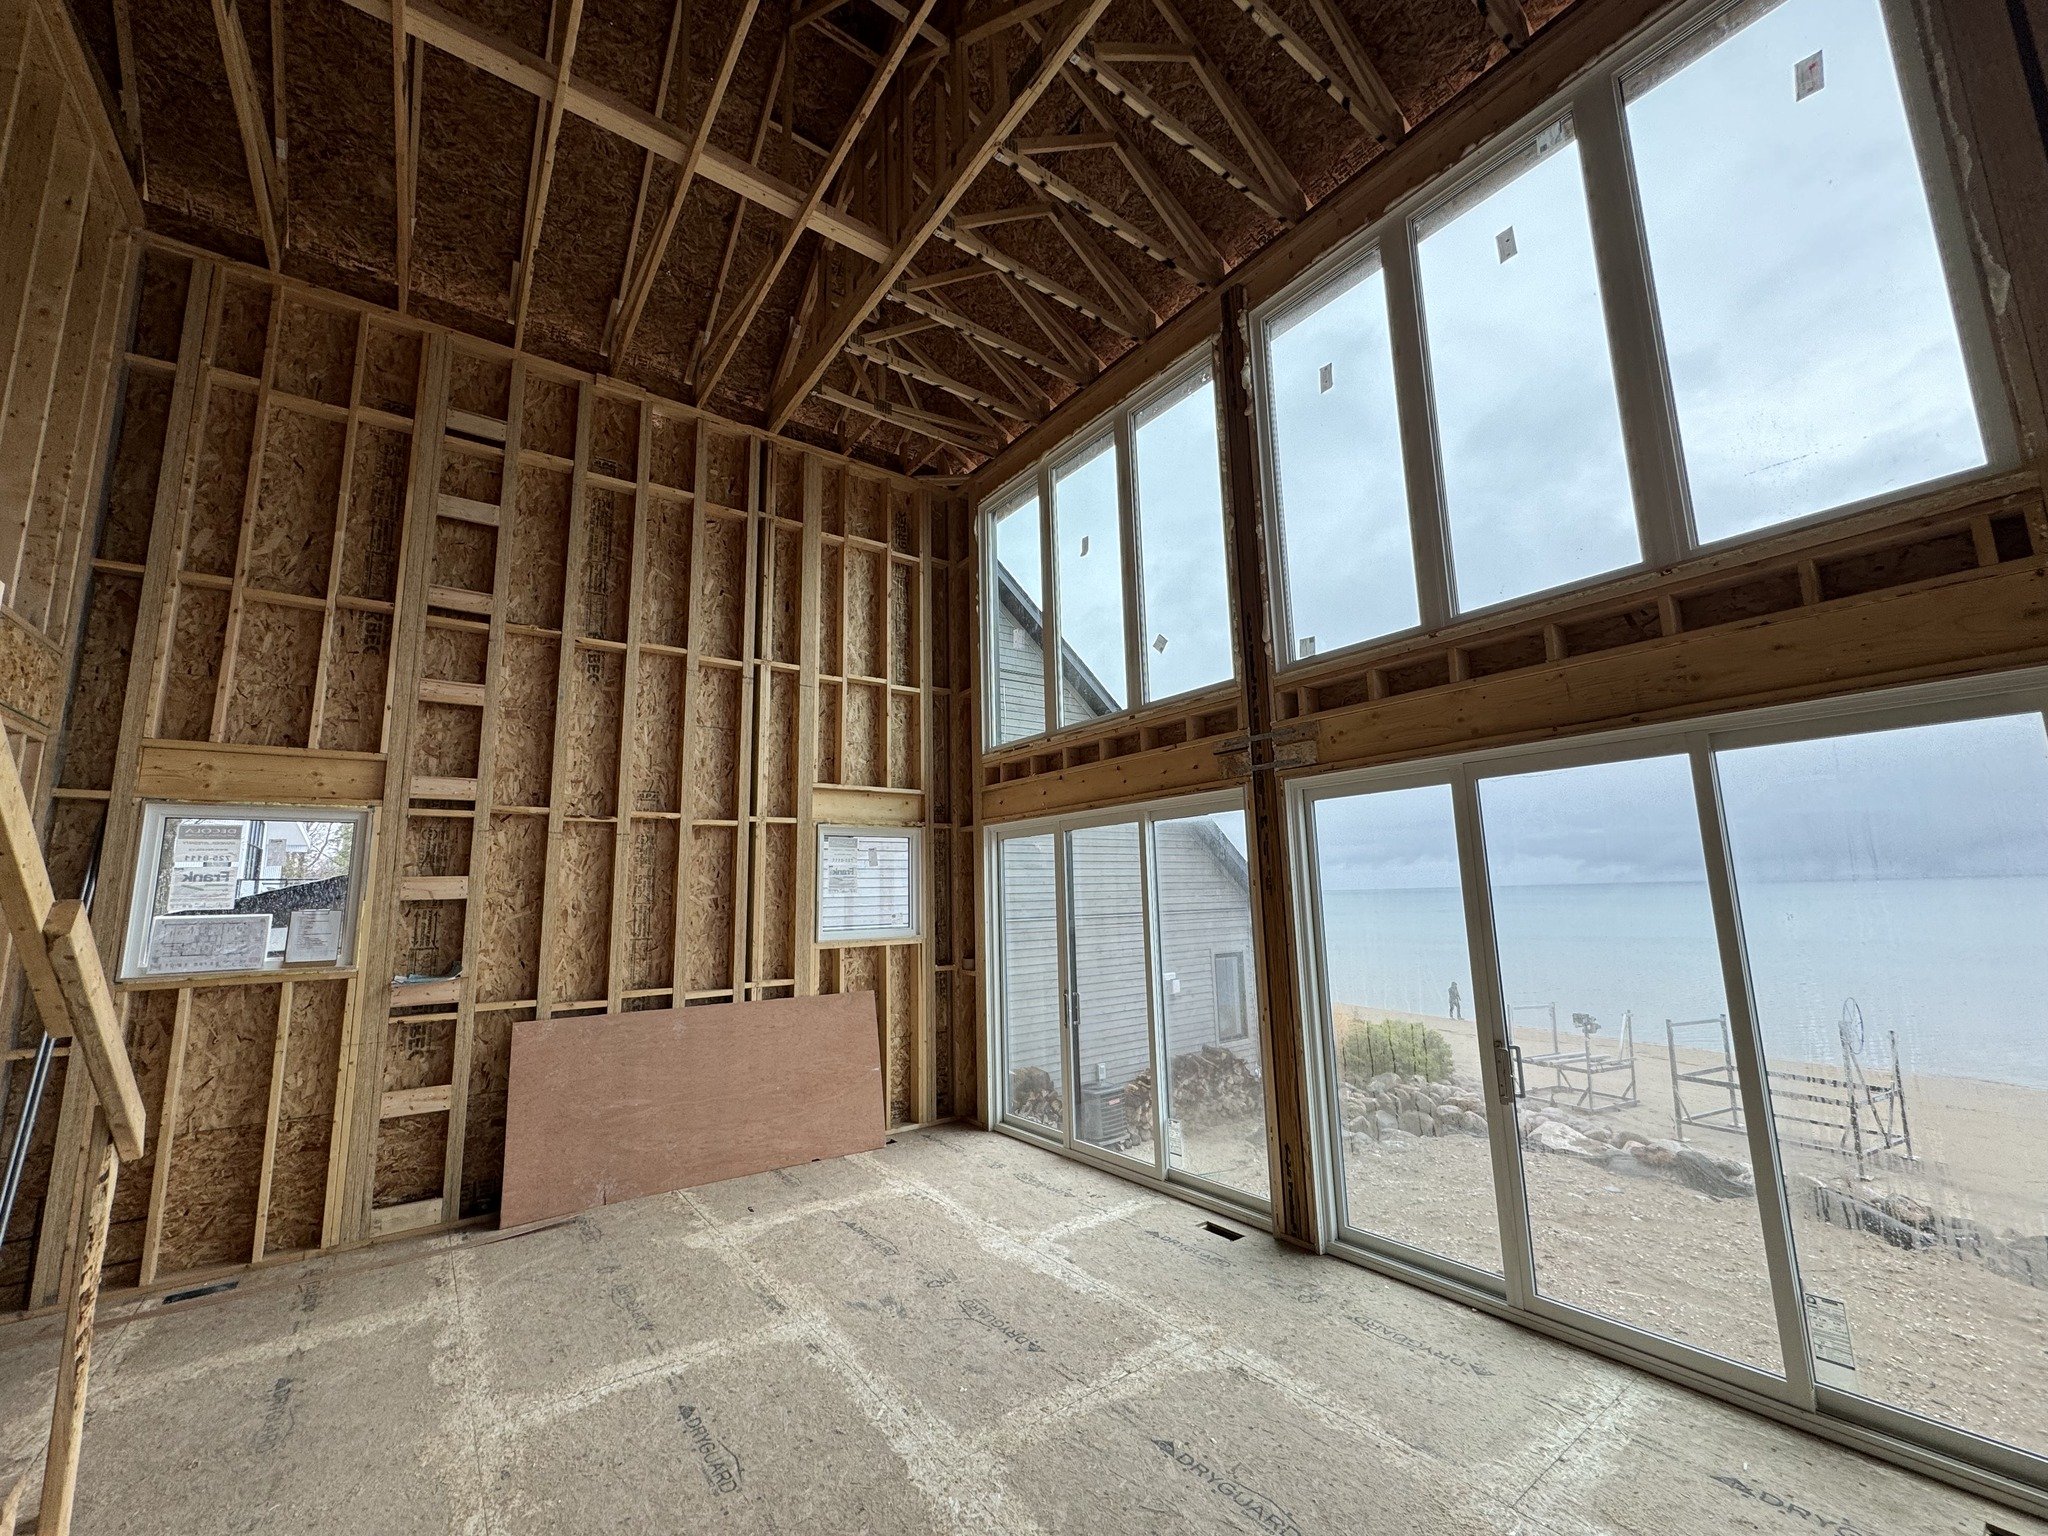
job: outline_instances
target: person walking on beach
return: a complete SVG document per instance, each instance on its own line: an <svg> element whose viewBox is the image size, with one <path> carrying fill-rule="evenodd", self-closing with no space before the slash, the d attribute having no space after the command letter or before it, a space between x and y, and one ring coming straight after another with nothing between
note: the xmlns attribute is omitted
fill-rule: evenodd
<svg viewBox="0 0 2048 1536"><path fill-rule="evenodd" d="M1460 987L1454 982L1449 986L1448 999L1448 1017L1453 1020L1462 1020Z"/></svg>

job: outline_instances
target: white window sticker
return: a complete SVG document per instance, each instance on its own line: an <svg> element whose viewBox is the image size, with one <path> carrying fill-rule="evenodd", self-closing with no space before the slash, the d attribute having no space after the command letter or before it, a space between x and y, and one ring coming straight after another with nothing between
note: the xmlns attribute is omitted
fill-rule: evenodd
<svg viewBox="0 0 2048 1536"><path fill-rule="evenodd" d="M245 856L246 824L238 821L208 821L187 819L179 822L174 833L167 905L172 912L224 912L233 910L236 897L236 884Z"/></svg>
<svg viewBox="0 0 2048 1536"><path fill-rule="evenodd" d="M913 860L914 839L908 832L878 829L871 832L842 828L821 835L819 918L819 939L824 942L884 934L915 935Z"/></svg>
<svg viewBox="0 0 2048 1536"><path fill-rule="evenodd" d="M1814 1355L1818 1361L1852 1371L1856 1367L1846 1305L1843 1301L1808 1292L1805 1297L1809 1334Z"/></svg>
<svg viewBox="0 0 2048 1536"><path fill-rule="evenodd" d="M337 908L308 908L291 912L288 921L285 959L287 963L337 963L340 955L341 911Z"/></svg>
<svg viewBox="0 0 2048 1536"><path fill-rule="evenodd" d="M1328 392L1334 385L1334 365L1330 363L1323 363L1319 372L1319 392Z"/></svg>
<svg viewBox="0 0 2048 1536"><path fill-rule="evenodd" d="M1510 226L1497 234L1496 243L1499 261L1504 263L1516 255L1518 248L1514 228Z"/></svg>
<svg viewBox="0 0 2048 1536"><path fill-rule="evenodd" d="M1817 52L1795 65L1795 101L1803 101L1822 90L1825 84L1824 58L1822 52Z"/></svg>
<svg viewBox="0 0 2048 1536"><path fill-rule="evenodd" d="M271 924L268 913L211 915L207 914L158 916L151 922L146 964L152 972L188 972L260 970L264 967Z"/></svg>

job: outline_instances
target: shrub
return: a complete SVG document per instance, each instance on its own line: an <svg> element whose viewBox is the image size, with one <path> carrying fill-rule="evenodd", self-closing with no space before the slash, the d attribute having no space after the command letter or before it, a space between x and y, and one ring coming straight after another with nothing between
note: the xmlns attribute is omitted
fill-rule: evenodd
<svg viewBox="0 0 2048 1536"><path fill-rule="evenodd" d="M1452 1052L1440 1031L1418 1022L1379 1020L1351 1024L1343 1034L1340 1046L1340 1067L1343 1080L1359 1084L1382 1074L1417 1075L1434 1082L1448 1081L1452 1074Z"/></svg>

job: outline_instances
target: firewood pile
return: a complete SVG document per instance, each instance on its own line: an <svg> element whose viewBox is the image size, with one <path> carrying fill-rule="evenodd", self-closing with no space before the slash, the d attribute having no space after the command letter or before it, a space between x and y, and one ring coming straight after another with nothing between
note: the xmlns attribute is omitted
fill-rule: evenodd
<svg viewBox="0 0 2048 1536"><path fill-rule="evenodd" d="M1058 1084L1047 1071L1035 1067L1020 1067L1011 1072L1009 1104L1012 1115L1055 1129L1062 1125L1063 1117L1062 1095Z"/></svg>
<svg viewBox="0 0 2048 1536"><path fill-rule="evenodd" d="M1264 1114L1263 1082L1255 1069L1238 1054L1213 1045L1173 1058L1171 1065L1175 1117L1191 1128L1214 1126ZM1132 1132L1142 1138L1155 1134L1156 1096L1152 1071L1148 1068L1124 1088L1121 1097L1125 1115Z"/></svg>

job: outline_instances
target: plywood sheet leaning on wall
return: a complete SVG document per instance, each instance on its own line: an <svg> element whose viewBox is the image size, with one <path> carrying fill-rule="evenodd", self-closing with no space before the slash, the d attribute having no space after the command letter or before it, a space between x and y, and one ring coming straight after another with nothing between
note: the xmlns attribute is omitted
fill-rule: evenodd
<svg viewBox="0 0 2048 1536"><path fill-rule="evenodd" d="M652 1194L879 1147L884 1135L879 1036L872 992L525 1022L512 1030L501 1223L516 1225Z"/></svg>

